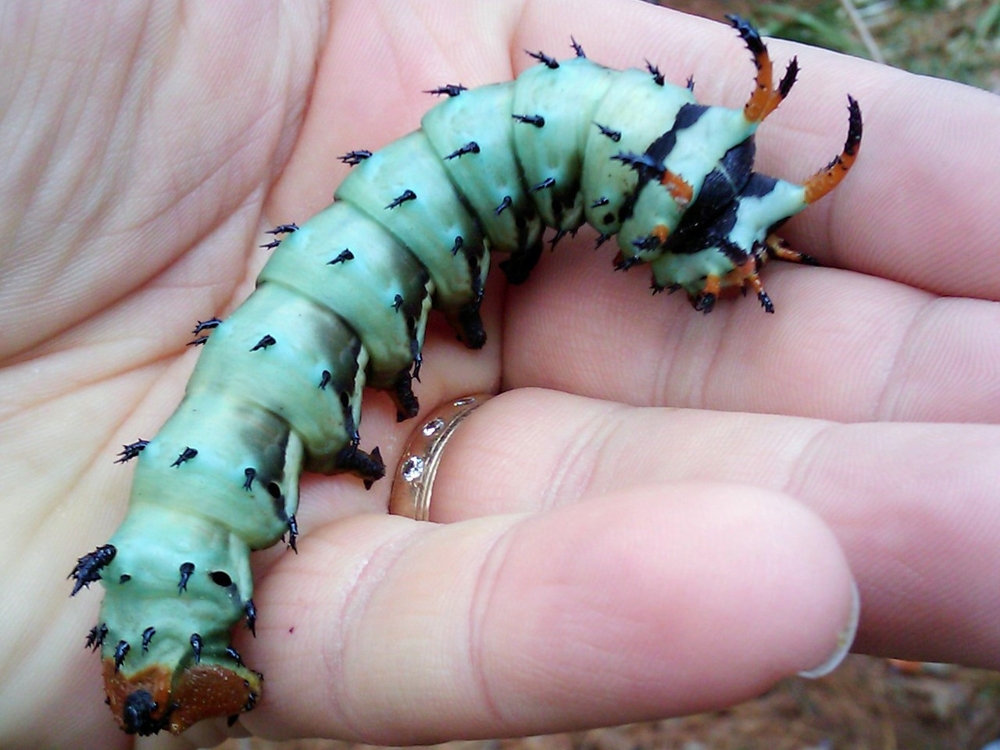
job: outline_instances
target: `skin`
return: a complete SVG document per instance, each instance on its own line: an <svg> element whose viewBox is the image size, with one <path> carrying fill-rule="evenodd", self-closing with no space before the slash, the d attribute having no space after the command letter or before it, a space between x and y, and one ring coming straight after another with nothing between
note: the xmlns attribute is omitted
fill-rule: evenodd
<svg viewBox="0 0 1000 750"><path fill-rule="evenodd" d="M866 118L861 157L843 186L787 225L785 238L827 266L766 268L763 279L778 312L764 316L751 296L697 316L680 297L648 297L646 272L611 273L612 250L591 251L592 235L564 241L521 289L491 280L484 310L490 341L481 353L462 350L439 319L431 326L418 393L425 411L449 398L479 391L511 391L474 412L449 445L435 491L431 525L385 515L388 481L366 493L353 479L309 477L303 487L298 556L277 547L256 557L258 638L240 630L235 642L247 664L266 673L265 699L233 729L274 738L332 736L388 744L546 732L710 709L741 701L826 658L848 616L852 573L862 597L858 651L1000 668L1000 603L994 583L1000 564L1000 253L1000 156L989 145L1000 130L1000 100L989 94L790 44L771 42L777 66L798 54L802 80L760 131L758 169L787 178L804 179L840 149L848 91L860 101ZM252 288L270 225L305 219L323 206L347 170L335 157L353 148L376 148L416 127L436 84L505 81L529 64L524 48L568 56L571 32L593 59L618 68L653 59L674 83L693 73L701 101L740 106L753 70L732 29L635 2L379 3L360 0L335 5L114 4L8 3L0 17L0 142L3 244L0 255L0 432L3 574L0 586L0 747L129 747L102 701L99 660L81 647L100 605L96 589L70 600L66 575L78 556L107 541L124 512L131 470L111 463L121 444L153 435L179 399L197 353L184 346L195 320L228 313ZM413 423L396 425L384 394L367 395L361 441L394 465ZM222 722L198 728L193 739L210 745L225 736ZM156 737L139 747L188 747L187 740Z"/></svg>

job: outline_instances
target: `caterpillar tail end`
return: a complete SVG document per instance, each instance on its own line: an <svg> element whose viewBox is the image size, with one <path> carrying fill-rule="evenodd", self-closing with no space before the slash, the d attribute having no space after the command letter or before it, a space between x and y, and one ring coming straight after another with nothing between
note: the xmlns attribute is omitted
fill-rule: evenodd
<svg viewBox="0 0 1000 750"><path fill-rule="evenodd" d="M153 665L129 676L117 669L113 658L105 658L103 662L104 681L110 707L121 728L128 734L151 735L165 729L176 735L204 719L230 717L252 709L260 697L262 688L260 675L242 666L227 666L206 662L189 665L175 673L164 665Z"/></svg>

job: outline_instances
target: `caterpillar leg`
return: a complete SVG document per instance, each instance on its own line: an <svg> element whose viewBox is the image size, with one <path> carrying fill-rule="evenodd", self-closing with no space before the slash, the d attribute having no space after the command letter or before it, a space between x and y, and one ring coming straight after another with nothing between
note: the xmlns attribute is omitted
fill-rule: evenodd
<svg viewBox="0 0 1000 750"><path fill-rule="evenodd" d="M486 336L479 310L482 296L481 292L474 301L454 312L444 313L451 327L455 331L457 339L471 349L480 349L486 344Z"/></svg>
<svg viewBox="0 0 1000 750"><path fill-rule="evenodd" d="M774 306L769 296L765 290L759 275L759 271L762 264L756 256L751 256L741 265L733 269L723 280L724 287L730 289L739 289L745 293L748 288L754 292L766 313L774 314Z"/></svg>
<svg viewBox="0 0 1000 750"><path fill-rule="evenodd" d="M766 47L756 29L745 20L735 15L725 16L737 31L753 55L757 73L754 90L744 108L745 118L751 122L761 122L780 104L790 91L796 80L798 69L797 57L789 62L785 73L777 87L773 89L773 66Z"/></svg>
<svg viewBox="0 0 1000 750"><path fill-rule="evenodd" d="M348 473L362 479L367 490L376 482L385 476L385 466L378 447L374 448L372 452L368 453L362 450L355 445L349 445L341 450L337 455L335 461L336 467L334 471Z"/></svg>
<svg viewBox="0 0 1000 750"><path fill-rule="evenodd" d="M785 240L774 233L768 235L765 245L765 254L761 259L772 258L788 262L817 266L820 265L816 259L809 255L792 249Z"/></svg>
<svg viewBox="0 0 1000 750"><path fill-rule="evenodd" d="M404 370L397 377L395 381L387 391L397 409L397 421L401 422L416 416L419 411L419 402L412 388L413 375L410 370Z"/></svg>
<svg viewBox="0 0 1000 750"><path fill-rule="evenodd" d="M542 251L542 243L540 237L537 242L522 245L505 259L498 264L509 284L517 285L525 282L529 275L540 259Z"/></svg>
<svg viewBox="0 0 1000 750"><path fill-rule="evenodd" d="M748 288L754 292L766 312L774 314L774 306L769 296L764 289L759 273L762 264L756 256L751 256L743 263L732 270L724 276L711 275L707 276L703 288L690 298L695 310L706 314L712 311L717 300L736 296L739 291L745 293Z"/></svg>
<svg viewBox="0 0 1000 750"><path fill-rule="evenodd" d="M772 233L767 236L762 253L750 257L742 264L736 267L721 280L722 296L733 296L725 293L739 289L745 294L747 289L754 292L765 312L773 314L775 310L772 301L764 288L758 272L767 260L772 258L798 264L818 266L818 261L810 255L792 249L785 240L776 234Z"/></svg>
<svg viewBox="0 0 1000 750"><path fill-rule="evenodd" d="M691 303L696 311L707 314L713 310L716 302L719 298L722 292L721 278L716 275L709 275L705 279L702 289L695 295L690 296Z"/></svg>

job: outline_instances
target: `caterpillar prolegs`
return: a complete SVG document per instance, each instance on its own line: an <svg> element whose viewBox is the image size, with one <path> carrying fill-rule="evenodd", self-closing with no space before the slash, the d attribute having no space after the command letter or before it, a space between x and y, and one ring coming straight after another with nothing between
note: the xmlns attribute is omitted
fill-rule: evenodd
<svg viewBox="0 0 1000 750"><path fill-rule="evenodd" d="M754 89L742 110L699 105L692 88L668 84L656 68L615 71L593 63L574 40L575 57L558 61L541 52L528 52L538 62L514 80L472 90L451 83L430 91L443 99L423 116L421 128L374 153L358 150L341 157L354 167L327 208L303 224L276 227L275 253L260 274L255 292L226 320L199 321L192 344L205 344L182 403L154 439L125 446L118 460L138 459L127 517L109 542L81 558L72 573L74 594L98 580L106 590L100 616L86 643L101 652L109 704L126 733L180 732L205 717L232 716L253 708L261 693L261 679L230 645L230 628L243 617L252 631L256 617L248 553L285 539L294 548L300 472L352 472L369 484L385 474L380 454L359 448L362 391L365 384L391 392L402 420L419 411L411 383L419 373L425 324L431 307L443 312L464 344L476 349L486 343L479 310L491 252L509 256L499 265L511 282L523 282L539 258L545 227L556 230L553 242L587 222L600 233L599 243L617 234L619 268L650 263L654 290L684 289L696 309L708 313L720 297L749 288L768 313L774 308L757 275L768 258L803 262L811 259L786 247L773 233L784 221L837 186L856 159L862 132L860 109L850 96L848 136L842 152L801 186L754 172L754 132L791 90L798 70L794 59L776 84L765 44L748 22L730 19L753 56L757 71Z"/></svg>

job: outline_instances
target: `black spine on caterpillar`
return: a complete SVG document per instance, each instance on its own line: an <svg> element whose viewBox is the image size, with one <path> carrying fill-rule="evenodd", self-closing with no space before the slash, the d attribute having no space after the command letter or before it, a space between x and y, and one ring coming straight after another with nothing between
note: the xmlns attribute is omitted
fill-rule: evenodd
<svg viewBox="0 0 1000 750"><path fill-rule="evenodd" d="M181 731L202 718L234 715L255 706L261 691L260 675L245 667L230 645L230 627L241 618L256 628L248 552L270 546L286 534L294 545L300 473L351 472L369 484L385 474L380 454L359 449L362 388L367 384L390 392L402 419L418 413L412 382L418 376L426 319L432 307L442 311L462 341L476 349L486 341L478 311L492 252L509 256L499 265L511 282L523 281L540 257L543 229L552 227L557 238L587 222L606 240L617 233L620 267L651 263L654 290L684 288L698 310L709 311L722 291L750 287L767 311L774 310L756 274L766 257L803 260L774 237L771 230L834 187L854 162L861 136L861 110L850 98L850 131L842 154L801 186L752 172L755 128L792 89L795 65L775 87L766 48L749 23L733 21L757 62L757 84L742 110L698 105L690 87L671 85L656 69L613 71L590 61L574 41L575 57L560 62L540 52L528 53L539 61L514 81L468 90L457 84L429 90L443 99L422 118L421 128L374 153L354 150L341 159L353 167L329 207L302 224L275 228L284 238L259 276L256 291L226 320L198 324L203 350L181 405L154 439L126 446L119 460L138 459L128 514L110 543L78 561L73 592L99 579L106 591L99 624L87 641L102 650L110 705L127 732Z"/></svg>

